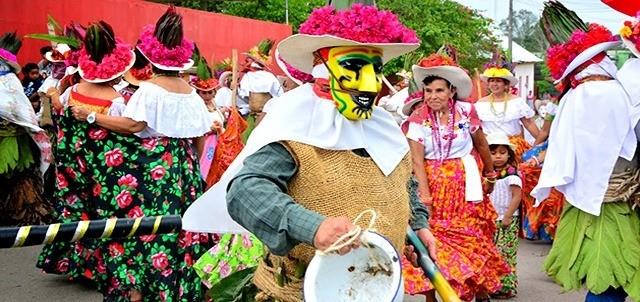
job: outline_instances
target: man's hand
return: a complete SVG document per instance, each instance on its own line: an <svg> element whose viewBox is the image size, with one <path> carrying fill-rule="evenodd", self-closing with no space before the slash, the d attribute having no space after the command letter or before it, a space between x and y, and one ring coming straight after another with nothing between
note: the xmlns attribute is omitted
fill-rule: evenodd
<svg viewBox="0 0 640 302"><path fill-rule="evenodd" d="M430 256L433 261L436 262L436 240L432 233L431 233L429 229L425 228L417 231L416 233L422 242L427 248ZM418 257L413 246L409 244L405 248L404 253L406 257L415 267L419 267L417 259Z"/></svg>
<svg viewBox="0 0 640 302"><path fill-rule="evenodd" d="M355 227L349 219L345 217L327 217L320 225L314 238L313 244L316 249L324 251L334 243L343 235L355 228ZM343 255L347 253L352 249L358 247L360 243L358 238L351 244L343 247L338 250L338 254Z"/></svg>

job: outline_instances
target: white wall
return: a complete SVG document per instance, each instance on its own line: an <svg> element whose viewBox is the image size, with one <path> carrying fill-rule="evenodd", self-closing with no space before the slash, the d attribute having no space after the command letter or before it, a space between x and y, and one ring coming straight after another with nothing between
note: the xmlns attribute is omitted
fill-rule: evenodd
<svg viewBox="0 0 640 302"><path fill-rule="evenodd" d="M518 83L515 88L518 88L518 94L526 100L526 99L530 92L534 92L534 87L535 89L534 82L535 82L534 77L534 63L517 63L514 71L515 75L518 79Z"/></svg>

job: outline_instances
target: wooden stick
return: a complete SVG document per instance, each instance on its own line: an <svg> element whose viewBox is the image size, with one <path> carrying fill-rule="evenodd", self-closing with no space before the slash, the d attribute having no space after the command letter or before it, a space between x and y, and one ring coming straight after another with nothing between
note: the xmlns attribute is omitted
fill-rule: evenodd
<svg viewBox="0 0 640 302"><path fill-rule="evenodd" d="M231 61L232 67L232 108L237 111L237 91L238 81L237 77L238 73L238 66L237 68L238 60L238 54L237 49L233 49L232 52L232 63Z"/></svg>

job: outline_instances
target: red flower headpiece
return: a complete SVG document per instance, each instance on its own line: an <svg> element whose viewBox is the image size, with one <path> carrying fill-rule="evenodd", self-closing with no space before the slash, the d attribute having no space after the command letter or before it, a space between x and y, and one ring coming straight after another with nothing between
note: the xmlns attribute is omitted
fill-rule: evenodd
<svg viewBox="0 0 640 302"><path fill-rule="evenodd" d="M581 53L585 50L594 45L615 40L611 32L600 24L590 23L587 33L581 30L574 31L568 41L562 44L551 47L547 52L547 64L553 78L557 79L561 78L568 65Z"/></svg>
<svg viewBox="0 0 640 302"><path fill-rule="evenodd" d="M199 90L202 90L207 91L212 90L218 87L218 82L215 78L211 78L206 80L203 80L197 77L196 77L191 80L191 85Z"/></svg>
<svg viewBox="0 0 640 302"><path fill-rule="evenodd" d="M627 40L631 42L637 51L640 51L640 21L639 23L640 15L640 11L633 22L628 20L624 22L623 26L620 30L620 34L622 38Z"/></svg>
<svg viewBox="0 0 640 302"><path fill-rule="evenodd" d="M459 66L453 59L448 56L443 55L438 53L434 53L425 58L421 59L417 65L424 68L442 66L454 66L459 67Z"/></svg>
<svg viewBox="0 0 640 302"><path fill-rule="evenodd" d="M306 21L299 27L299 33L313 35L330 35L363 43L418 43L419 39L414 31L406 27L399 21L397 16L390 11L380 10L373 6L358 4L353 4L350 9L341 10L337 10L332 6L326 6L314 10Z"/></svg>
<svg viewBox="0 0 640 302"><path fill-rule="evenodd" d="M145 81L150 79L154 76L153 75L152 69L150 64L146 64L143 68L138 69L134 68L131 68L130 71L131 75L136 79L140 81Z"/></svg>
<svg viewBox="0 0 640 302"><path fill-rule="evenodd" d="M132 65L134 60L133 53L129 45L124 43L117 39L117 43L116 46L111 53L103 57L103 59L98 63L94 62L90 57L85 48L83 48L78 52L80 53L78 63L82 75L85 80L97 80L110 79L116 75L124 73Z"/></svg>

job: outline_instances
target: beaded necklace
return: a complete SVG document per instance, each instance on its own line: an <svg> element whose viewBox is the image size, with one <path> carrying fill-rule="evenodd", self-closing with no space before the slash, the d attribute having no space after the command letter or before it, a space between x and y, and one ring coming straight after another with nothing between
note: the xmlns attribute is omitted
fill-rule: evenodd
<svg viewBox="0 0 640 302"><path fill-rule="evenodd" d="M432 141L437 155L438 161L440 164L446 159L450 156L453 141L456 137L454 126L455 122L454 120L455 118L453 104L453 100L450 100L448 104L448 122L444 133L441 133L440 128L441 128L440 119L440 114L436 115L436 114L433 110L429 110L429 119L431 120L430 125L432 132ZM442 140L446 141L444 148Z"/></svg>
<svg viewBox="0 0 640 302"><path fill-rule="evenodd" d="M502 112L498 112L495 108L494 105L495 97L492 92L489 96L490 109L493 115L501 119L505 117L507 111L508 103L508 94L506 94L504 98L502 100L503 104L503 108Z"/></svg>

